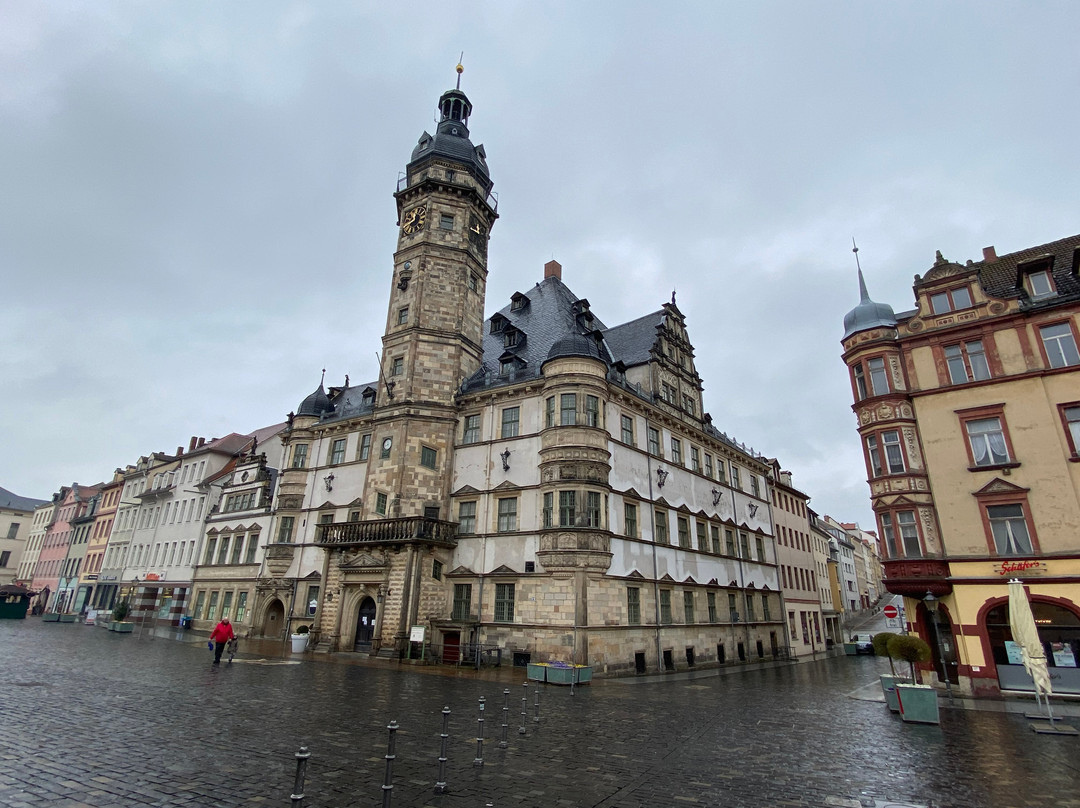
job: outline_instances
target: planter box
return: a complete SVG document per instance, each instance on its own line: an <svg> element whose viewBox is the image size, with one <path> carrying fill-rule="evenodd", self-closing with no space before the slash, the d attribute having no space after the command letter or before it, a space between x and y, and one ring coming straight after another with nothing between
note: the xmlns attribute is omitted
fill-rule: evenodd
<svg viewBox="0 0 1080 808"><path fill-rule="evenodd" d="M590 682L592 677L592 671L591 667L585 666L573 666L569 667L555 666L547 666L546 670L548 683L563 685L569 685L574 683L581 684Z"/></svg>
<svg viewBox="0 0 1080 808"><path fill-rule="evenodd" d="M60 613L44 613L42 617L43 622L60 622Z"/></svg>
<svg viewBox="0 0 1080 808"><path fill-rule="evenodd" d="M75 623L77 615L73 614L60 614L59 617L59 622L64 623Z"/></svg>
<svg viewBox="0 0 1080 808"><path fill-rule="evenodd" d="M547 681L546 674L548 667L545 663L530 663L527 664L527 678L534 681L543 682Z"/></svg>
<svg viewBox="0 0 1080 808"><path fill-rule="evenodd" d="M909 683L908 679L890 674L879 676L884 697L891 712L900 713L900 707L896 689L896 685Z"/></svg>
<svg viewBox="0 0 1080 808"><path fill-rule="evenodd" d="M905 722L910 722L939 724L939 710L936 690L928 685L920 685L904 683L900 683L895 686L899 702L901 715Z"/></svg>
<svg viewBox="0 0 1080 808"><path fill-rule="evenodd" d="M109 623L109 630L119 633L133 633L134 623L130 622L118 622L114 621Z"/></svg>
<svg viewBox="0 0 1080 808"><path fill-rule="evenodd" d="M851 655L855 656L858 655L857 644L855 643L843 643L845 655Z"/></svg>
<svg viewBox="0 0 1080 808"><path fill-rule="evenodd" d="M302 653L306 651L309 634L291 634L291 649L293 653Z"/></svg>

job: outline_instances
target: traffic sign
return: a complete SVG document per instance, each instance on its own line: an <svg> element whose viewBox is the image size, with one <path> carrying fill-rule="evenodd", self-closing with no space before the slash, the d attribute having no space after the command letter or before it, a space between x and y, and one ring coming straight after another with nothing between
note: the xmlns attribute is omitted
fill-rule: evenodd
<svg viewBox="0 0 1080 808"><path fill-rule="evenodd" d="M883 613L885 617L890 618L896 618L898 615L898 610L894 605L890 604L883 607Z"/></svg>

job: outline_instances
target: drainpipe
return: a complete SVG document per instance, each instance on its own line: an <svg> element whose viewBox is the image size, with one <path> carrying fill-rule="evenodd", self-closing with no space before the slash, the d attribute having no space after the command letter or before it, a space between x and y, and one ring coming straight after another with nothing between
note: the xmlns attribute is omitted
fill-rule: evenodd
<svg viewBox="0 0 1080 808"><path fill-rule="evenodd" d="M663 665L658 578L658 560L656 542L655 505L653 499L652 456L648 449L648 433L650 425L647 415L645 419L646 431L645 439L646 443L647 475L649 487L649 500L650 522L652 533L652 549L653 571L655 634L657 653L657 670L663 673Z"/></svg>

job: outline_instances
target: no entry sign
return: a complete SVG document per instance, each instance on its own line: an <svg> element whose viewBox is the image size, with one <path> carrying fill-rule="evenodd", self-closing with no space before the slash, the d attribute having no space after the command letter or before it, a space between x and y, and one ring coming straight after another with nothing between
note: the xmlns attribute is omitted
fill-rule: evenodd
<svg viewBox="0 0 1080 808"><path fill-rule="evenodd" d="M883 609L883 613L885 617L890 618L896 618L898 615L898 611L895 606L890 604L891 605L886 605Z"/></svg>

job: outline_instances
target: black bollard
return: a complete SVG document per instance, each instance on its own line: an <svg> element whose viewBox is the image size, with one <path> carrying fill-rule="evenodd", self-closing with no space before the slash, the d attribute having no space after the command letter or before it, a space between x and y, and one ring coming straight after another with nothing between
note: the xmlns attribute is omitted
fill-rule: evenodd
<svg viewBox="0 0 1080 808"><path fill-rule="evenodd" d="M528 685L528 679L523 683L522 710L521 708L522 724L518 731L520 735L526 735L527 709Z"/></svg>
<svg viewBox="0 0 1080 808"><path fill-rule="evenodd" d="M442 711L443 721L441 737L438 778L433 791L438 794L447 793L448 789L446 783L445 768L447 760L448 722L451 711L447 705Z"/></svg>
<svg viewBox="0 0 1080 808"><path fill-rule="evenodd" d="M507 687L504 691L503 717L502 728L502 737L498 747L504 749L508 748L508 739L507 741L509 701L510 690Z"/></svg>
<svg viewBox="0 0 1080 808"><path fill-rule="evenodd" d="M296 771L294 783L293 792L290 797L293 808L303 808L304 801L305 797L304 792L307 762L310 757L310 753L306 746L301 746L299 750L294 756L296 760Z"/></svg>
<svg viewBox="0 0 1080 808"><path fill-rule="evenodd" d="M390 808L393 788L392 777L392 769L395 756L395 734L399 727L396 721L392 721L387 727L389 734L387 753L385 756L386 763L385 767L384 782L381 788L383 795L382 804L383 808Z"/></svg>
<svg viewBox="0 0 1080 808"><path fill-rule="evenodd" d="M478 729L477 736L477 747L476 756L473 762L474 767L479 767L483 766L483 746L484 724L485 697L481 696L479 700Z"/></svg>

